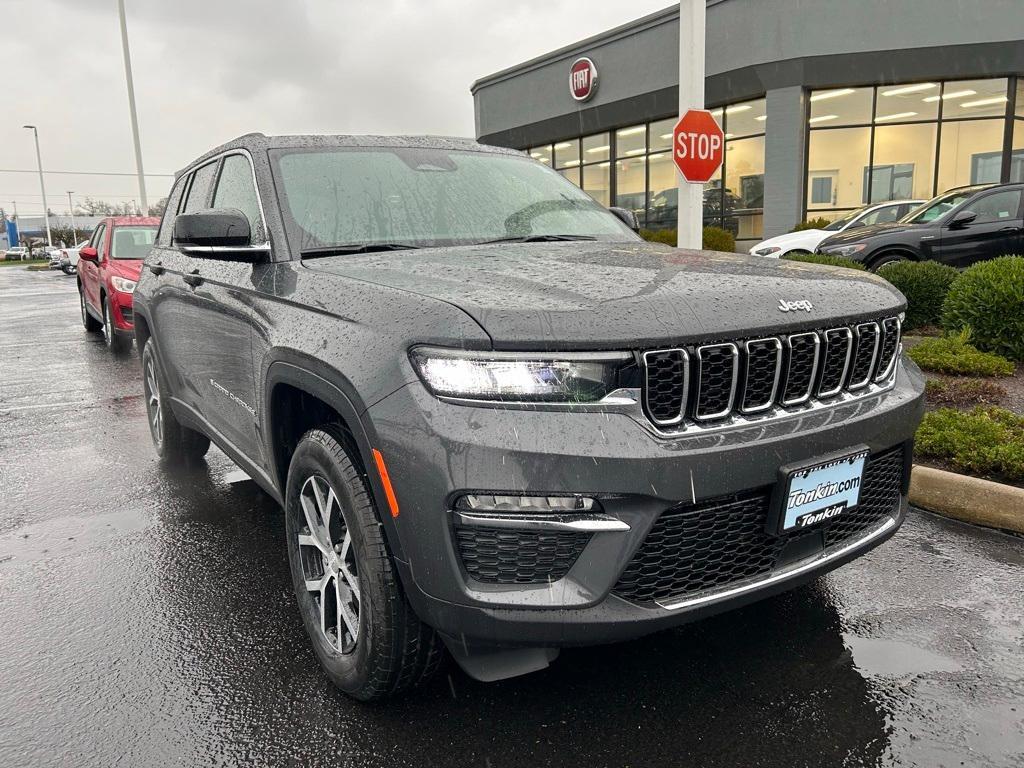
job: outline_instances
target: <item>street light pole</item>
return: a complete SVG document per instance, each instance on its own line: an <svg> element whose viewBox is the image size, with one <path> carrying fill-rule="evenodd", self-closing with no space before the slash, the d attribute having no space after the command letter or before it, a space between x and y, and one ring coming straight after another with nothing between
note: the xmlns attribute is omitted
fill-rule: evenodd
<svg viewBox="0 0 1024 768"><path fill-rule="evenodd" d="M32 130L34 135L37 158L37 163L41 192L44 211L44 218L48 245L52 247L52 239L50 227L43 172L42 166L37 127L34 125L25 125L22 127Z"/></svg>
<svg viewBox="0 0 1024 768"><path fill-rule="evenodd" d="M72 242L68 247L74 248L77 243L77 232L74 218L72 197L73 191L67 191L69 203L69 214L71 219L72 235Z"/></svg>
<svg viewBox="0 0 1024 768"><path fill-rule="evenodd" d="M148 209L144 172L138 125L132 72L126 20L124 0L118 0L118 6L125 71L136 162L141 204L143 209Z"/></svg>

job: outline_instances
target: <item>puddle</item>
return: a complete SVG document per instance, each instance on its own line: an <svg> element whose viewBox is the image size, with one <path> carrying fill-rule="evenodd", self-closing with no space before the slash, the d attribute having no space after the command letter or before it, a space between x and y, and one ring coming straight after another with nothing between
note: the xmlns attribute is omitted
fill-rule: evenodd
<svg viewBox="0 0 1024 768"><path fill-rule="evenodd" d="M892 640L862 637L845 632L843 636L845 644L851 649L854 666L864 674L880 676L898 676L913 675L931 672L956 672L961 670L962 666L954 660L910 644Z"/></svg>

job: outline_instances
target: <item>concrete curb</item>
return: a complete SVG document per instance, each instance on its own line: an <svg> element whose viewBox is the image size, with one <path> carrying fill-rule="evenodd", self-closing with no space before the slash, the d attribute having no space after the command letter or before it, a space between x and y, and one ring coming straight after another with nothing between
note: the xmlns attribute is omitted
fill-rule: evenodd
<svg viewBox="0 0 1024 768"><path fill-rule="evenodd" d="M975 524L1024 534L1024 489L955 473L914 464L909 498L911 504L942 515Z"/></svg>

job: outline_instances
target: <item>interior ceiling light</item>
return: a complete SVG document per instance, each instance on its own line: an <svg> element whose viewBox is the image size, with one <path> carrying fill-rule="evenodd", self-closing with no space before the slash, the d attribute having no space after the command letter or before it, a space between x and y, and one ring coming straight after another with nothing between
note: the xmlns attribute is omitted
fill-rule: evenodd
<svg viewBox="0 0 1024 768"><path fill-rule="evenodd" d="M876 122L895 120L912 117L919 113L911 111L909 112L905 112L876 117Z"/></svg>
<svg viewBox="0 0 1024 768"><path fill-rule="evenodd" d="M836 90L821 92L810 97L810 101L814 102L839 97L855 93L855 89L851 88L845 88Z"/></svg>
<svg viewBox="0 0 1024 768"><path fill-rule="evenodd" d="M945 93L941 96L942 100L965 97L974 95L978 92L974 91L976 90L967 89L963 90ZM934 95L936 96L929 96L922 100L925 102L936 102L940 100L940 96Z"/></svg>
<svg viewBox="0 0 1024 768"><path fill-rule="evenodd" d="M909 94L931 89L938 87L937 83L922 83L919 84L901 87L881 92L881 95L887 97Z"/></svg>

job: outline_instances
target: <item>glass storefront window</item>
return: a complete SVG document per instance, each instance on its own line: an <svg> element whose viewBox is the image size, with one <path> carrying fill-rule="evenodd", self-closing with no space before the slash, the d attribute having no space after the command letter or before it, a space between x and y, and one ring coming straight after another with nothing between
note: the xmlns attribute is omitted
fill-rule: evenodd
<svg viewBox="0 0 1024 768"><path fill-rule="evenodd" d="M589 194L599 203L605 206L610 206L610 162L606 161L592 165L583 166L582 185L583 190Z"/></svg>
<svg viewBox="0 0 1024 768"><path fill-rule="evenodd" d="M873 87L865 88L840 88L812 92L810 99L810 115L809 122L812 127L866 124L871 122L872 115Z"/></svg>
<svg viewBox="0 0 1024 768"><path fill-rule="evenodd" d="M616 151L617 157L629 157L646 154L646 136L647 126L643 124L635 126L627 127L616 131Z"/></svg>
<svg viewBox="0 0 1024 768"><path fill-rule="evenodd" d="M940 142L938 188L940 192L959 186L974 184L999 182L1001 174L1003 141L1005 121L1000 119L943 123Z"/></svg>
<svg viewBox="0 0 1024 768"><path fill-rule="evenodd" d="M648 156L649 183L650 187L647 220L647 226L652 229L673 228L677 226L677 208L678 200L677 173L675 165L669 152L653 153ZM654 127L652 123L652 135L654 135Z"/></svg>
<svg viewBox="0 0 1024 768"><path fill-rule="evenodd" d="M585 164L601 161L608 160L610 156L610 138L608 133L603 133L585 137L582 140L583 155L582 153L582 163Z"/></svg>
<svg viewBox="0 0 1024 768"><path fill-rule="evenodd" d="M579 139L573 139L555 143L553 148L554 152L555 167L559 169L580 166L580 144Z"/></svg>
<svg viewBox="0 0 1024 768"><path fill-rule="evenodd" d="M723 218L725 228L733 232L738 239L752 239L761 237L763 230L764 180L764 136L731 140L726 143L726 173ZM727 126L731 126L731 117L727 117Z"/></svg>
<svg viewBox="0 0 1024 768"><path fill-rule="evenodd" d="M534 159L549 166L550 168L552 161L552 145L545 145L543 146L535 147L528 150L529 155Z"/></svg>
<svg viewBox="0 0 1024 768"><path fill-rule="evenodd" d="M767 117L765 99L758 100L731 105L725 108L725 125L727 133L726 138L741 137L765 132L765 125Z"/></svg>
<svg viewBox="0 0 1024 768"><path fill-rule="evenodd" d="M1011 165L1009 179L1012 182L1024 182L1024 120L1019 119L1014 121L1014 128L1011 158Z"/></svg>
<svg viewBox="0 0 1024 768"><path fill-rule="evenodd" d="M659 150L670 149L672 144L672 134L676 120L674 117L667 119L651 123L649 128L650 140L650 148L651 152Z"/></svg>
<svg viewBox="0 0 1024 768"><path fill-rule="evenodd" d="M864 187L864 173L869 164L870 128L847 128L845 129L811 131L808 148L808 195L807 210L835 208L857 208L863 204L866 191Z"/></svg>
<svg viewBox="0 0 1024 768"><path fill-rule="evenodd" d="M616 184L615 205L632 211L636 214L642 225L645 224L647 199L646 188L646 158L641 156L617 160L615 164Z"/></svg>
<svg viewBox="0 0 1024 768"><path fill-rule="evenodd" d="M1017 117L1024 118L1024 75L1022 75L1017 77L1017 82L1015 102L1015 113Z"/></svg>
<svg viewBox="0 0 1024 768"><path fill-rule="evenodd" d="M942 96L943 120L999 116L1006 115L1008 98L1007 96L1008 82L1007 78L945 82Z"/></svg>
<svg viewBox="0 0 1024 768"><path fill-rule="evenodd" d="M577 186L581 186L580 175L580 169L575 167L564 169L558 172Z"/></svg>
<svg viewBox="0 0 1024 768"><path fill-rule="evenodd" d="M920 83L884 86L878 87L875 118L876 124L928 121L935 121L938 116L939 95L941 90L941 84L937 82Z"/></svg>
<svg viewBox="0 0 1024 768"><path fill-rule="evenodd" d="M934 123L930 124L879 126L875 129L874 157L869 180L865 171L864 194L867 195L867 185L870 180L870 203L901 199L928 199L932 197L935 157L935 146L937 127Z"/></svg>

